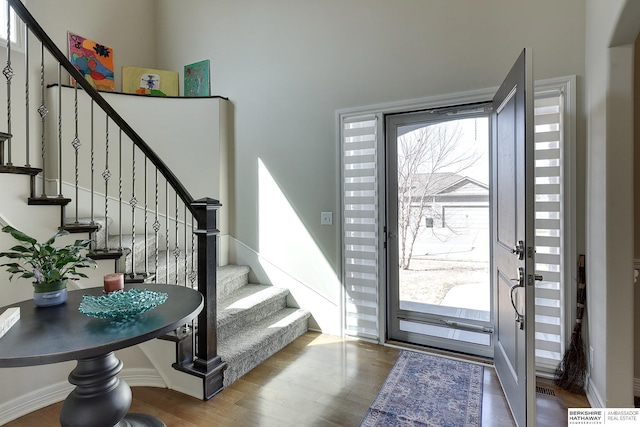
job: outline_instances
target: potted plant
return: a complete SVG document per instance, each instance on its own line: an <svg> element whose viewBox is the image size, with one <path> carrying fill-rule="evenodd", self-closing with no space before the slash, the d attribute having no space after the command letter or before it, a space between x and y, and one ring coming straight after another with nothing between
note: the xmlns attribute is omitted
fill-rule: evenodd
<svg viewBox="0 0 640 427"><path fill-rule="evenodd" d="M6 257L13 261L0 265L6 267L8 272L11 273L10 280L16 275L23 278L33 279L34 295L34 303L39 306L47 306L61 304L67 300L67 284L69 279L80 277L87 278L88 276L76 270L81 268L96 267L95 261L82 254L89 248L91 240L77 240L72 244L59 248L53 246L56 239L69 233L61 229L45 242L40 243L35 239L10 226L4 226L1 231L8 233L21 243L4 252L0 252L0 257Z"/></svg>

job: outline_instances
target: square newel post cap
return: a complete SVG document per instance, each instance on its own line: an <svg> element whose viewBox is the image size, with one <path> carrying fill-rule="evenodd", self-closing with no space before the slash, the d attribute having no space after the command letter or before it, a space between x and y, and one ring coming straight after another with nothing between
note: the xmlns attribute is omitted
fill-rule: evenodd
<svg viewBox="0 0 640 427"><path fill-rule="evenodd" d="M218 200L206 197L194 201L191 205L193 208L196 219L198 224L198 228L195 232L196 234L200 234L204 233L208 235L217 234L218 232L216 225L216 214L218 209L222 206Z"/></svg>
<svg viewBox="0 0 640 427"><path fill-rule="evenodd" d="M198 199L193 201L191 205L195 208L200 208L204 207L209 208L218 208L222 206L222 205L219 200L207 197L203 197L205 198Z"/></svg>

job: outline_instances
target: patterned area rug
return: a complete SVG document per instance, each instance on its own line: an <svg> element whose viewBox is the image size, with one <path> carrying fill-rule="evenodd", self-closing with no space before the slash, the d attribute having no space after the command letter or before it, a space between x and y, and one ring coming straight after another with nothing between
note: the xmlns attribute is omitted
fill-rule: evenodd
<svg viewBox="0 0 640 427"><path fill-rule="evenodd" d="M481 425L482 394L483 388L483 367L479 365L411 351L402 351L390 373L361 423L360 427L383 426L422 426L437 427L444 426L459 427L463 426L476 427Z"/></svg>

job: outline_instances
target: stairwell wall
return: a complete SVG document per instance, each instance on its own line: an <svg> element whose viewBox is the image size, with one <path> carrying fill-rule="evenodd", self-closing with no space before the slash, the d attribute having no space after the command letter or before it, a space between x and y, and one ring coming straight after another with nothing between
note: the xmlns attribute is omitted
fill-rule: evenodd
<svg viewBox="0 0 640 427"><path fill-rule="evenodd" d="M190 0L188 17L182 4L172 0L157 1L158 22L158 64L164 68L210 58L212 66L212 91L228 96L234 105L235 131L230 180L231 206L230 233L237 244L234 263L248 261L254 271L264 271L274 284L272 267L304 291L291 290L301 307L310 309L321 330L330 333L342 333L339 178L339 155L335 114L337 110L460 92L498 86L523 47L533 47L535 79L571 75L584 76L584 0L482 1L464 0L444 2L439 0L391 2L382 0L364 1L260 1ZM335 213L333 226L321 226L320 217L325 210ZM584 122L578 122L578 146L582 157L584 148ZM581 233L577 246L579 251L585 246ZM583 228L583 218L577 218L579 230Z"/></svg>

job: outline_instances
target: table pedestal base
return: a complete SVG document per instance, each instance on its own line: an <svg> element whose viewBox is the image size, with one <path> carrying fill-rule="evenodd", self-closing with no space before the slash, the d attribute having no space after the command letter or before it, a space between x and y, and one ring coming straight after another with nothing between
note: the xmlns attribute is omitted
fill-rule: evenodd
<svg viewBox="0 0 640 427"><path fill-rule="evenodd" d="M140 414L127 414L131 404L132 398L131 390L127 383L118 379L117 374L121 371L123 364L113 353L113 351L101 356L78 360L76 368L71 372L68 378L70 383L76 386L64 402L60 414L60 422L62 427L129 427L147 426L154 427L165 427L164 423L156 418L148 415Z"/></svg>
<svg viewBox="0 0 640 427"><path fill-rule="evenodd" d="M125 418L115 427L167 427L162 421L155 417L145 414L131 413L125 416Z"/></svg>

